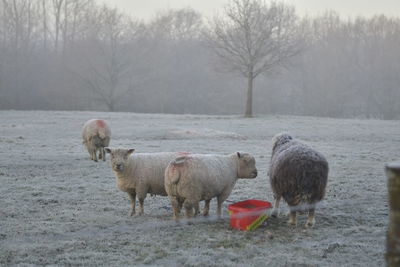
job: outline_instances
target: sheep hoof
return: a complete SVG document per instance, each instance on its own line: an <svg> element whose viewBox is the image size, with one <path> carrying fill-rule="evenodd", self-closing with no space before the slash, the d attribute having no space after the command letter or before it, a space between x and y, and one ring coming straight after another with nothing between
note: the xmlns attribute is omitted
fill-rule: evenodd
<svg viewBox="0 0 400 267"><path fill-rule="evenodd" d="M135 211L133 210L132 209L129 213L129 217L130 215L131 217L135 215Z"/></svg>
<svg viewBox="0 0 400 267"><path fill-rule="evenodd" d="M307 221L305 225L306 228L313 227L315 224L315 220L310 220L312 221Z"/></svg>
<svg viewBox="0 0 400 267"><path fill-rule="evenodd" d="M313 223L307 222L306 221L305 227L307 228L311 228L315 225Z"/></svg>
<svg viewBox="0 0 400 267"><path fill-rule="evenodd" d="M296 226L297 223L296 220L291 220L290 218L287 222L287 224L292 226Z"/></svg>
<svg viewBox="0 0 400 267"><path fill-rule="evenodd" d="M271 213L271 215L270 216L274 218L277 218L278 216L278 211L274 209Z"/></svg>

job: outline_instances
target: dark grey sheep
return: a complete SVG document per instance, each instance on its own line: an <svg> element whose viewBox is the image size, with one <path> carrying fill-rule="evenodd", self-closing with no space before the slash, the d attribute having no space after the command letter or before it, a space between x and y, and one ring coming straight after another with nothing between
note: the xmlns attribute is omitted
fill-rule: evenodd
<svg viewBox="0 0 400 267"><path fill-rule="evenodd" d="M270 182L275 200L272 216L277 216L281 197L286 201L290 209L289 219L288 224L296 225L296 212L301 204L308 213L308 218L306 223L306 227L313 226L315 222L314 216L315 208L315 204L323 199L327 182L327 178L329 169L327 161L323 155L306 145L293 139L288 133L279 133L272 140L273 147L269 172Z"/></svg>

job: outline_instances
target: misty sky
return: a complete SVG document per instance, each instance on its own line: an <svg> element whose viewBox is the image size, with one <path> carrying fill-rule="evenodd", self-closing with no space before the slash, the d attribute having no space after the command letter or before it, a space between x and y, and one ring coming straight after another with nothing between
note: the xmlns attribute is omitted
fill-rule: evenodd
<svg viewBox="0 0 400 267"><path fill-rule="evenodd" d="M312 15L317 15L322 13L329 8L337 11L345 17L361 15L366 16L370 16L377 13L383 13L387 15L400 16L400 0L285 0L285 2L295 5L300 14L306 13ZM106 3L112 6L116 6L135 17L147 20L153 16L157 10L161 10L171 8L180 8L189 6L201 12L206 15L212 15L216 12L222 9L227 0L144 0L97 0L97 1Z"/></svg>

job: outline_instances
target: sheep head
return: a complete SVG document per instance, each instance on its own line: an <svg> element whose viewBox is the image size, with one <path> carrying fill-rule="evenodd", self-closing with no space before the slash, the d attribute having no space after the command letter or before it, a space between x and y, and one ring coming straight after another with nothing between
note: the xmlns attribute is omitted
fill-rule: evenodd
<svg viewBox="0 0 400 267"><path fill-rule="evenodd" d="M288 133L282 132L284 133L279 133L275 135L272 139L272 144L273 150L272 148L272 153L273 155L276 150L276 149L290 141L293 140L292 136Z"/></svg>
<svg viewBox="0 0 400 267"><path fill-rule="evenodd" d="M111 163L112 169L116 172L123 172L127 165L128 165L128 161L129 157L135 150L136 149L114 149L106 147L105 146L105 151L110 154L111 158Z"/></svg>
<svg viewBox="0 0 400 267"><path fill-rule="evenodd" d="M255 158L249 154L247 153L241 153L237 152L236 155L237 155L238 165L238 178L256 178L257 176L257 170L255 164Z"/></svg>

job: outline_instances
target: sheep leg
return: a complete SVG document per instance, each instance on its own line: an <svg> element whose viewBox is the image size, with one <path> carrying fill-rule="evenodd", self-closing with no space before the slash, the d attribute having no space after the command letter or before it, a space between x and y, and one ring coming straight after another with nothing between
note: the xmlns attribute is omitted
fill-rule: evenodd
<svg viewBox="0 0 400 267"><path fill-rule="evenodd" d="M86 147L88 152L90 156L91 160L93 160L92 151L91 150L87 145Z"/></svg>
<svg viewBox="0 0 400 267"><path fill-rule="evenodd" d="M92 149L92 158L95 162L99 161L97 159L96 150L97 149Z"/></svg>
<svg viewBox="0 0 400 267"><path fill-rule="evenodd" d="M101 147L96 149L97 150L99 150L99 159L103 159L103 152Z"/></svg>
<svg viewBox="0 0 400 267"><path fill-rule="evenodd" d="M222 212L222 204L225 199L220 196L218 197L217 198L217 214L218 218L221 218Z"/></svg>
<svg viewBox="0 0 400 267"><path fill-rule="evenodd" d="M144 214L144 198L140 197L139 198L139 210L138 215L140 216Z"/></svg>
<svg viewBox="0 0 400 267"><path fill-rule="evenodd" d="M178 215L181 211L183 206L183 201L181 199L177 199L178 203Z"/></svg>
<svg viewBox="0 0 400 267"><path fill-rule="evenodd" d="M196 216L200 214L200 208L199 203L198 201L195 205L194 203L194 216Z"/></svg>
<svg viewBox="0 0 400 267"><path fill-rule="evenodd" d="M91 160L94 160L93 156L93 152L91 148L87 147L89 148L87 149L90 155Z"/></svg>
<svg viewBox="0 0 400 267"><path fill-rule="evenodd" d="M106 155L104 147L101 148L102 157L103 161L106 161Z"/></svg>
<svg viewBox="0 0 400 267"><path fill-rule="evenodd" d="M183 205L185 209L185 215L187 219L189 219L193 217L193 209L194 205L190 202L191 201L185 200L183 204Z"/></svg>
<svg viewBox="0 0 400 267"><path fill-rule="evenodd" d="M205 204L203 212L203 216L207 216L209 215L209 211L210 203L211 199L207 199L209 200L205 200Z"/></svg>
<svg viewBox="0 0 400 267"><path fill-rule="evenodd" d="M297 224L296 217L296 212L295 208L291 207L290 206L290 210L288 224L292 225L296 225Z"/></svg>
<svg viewBox="0 0 400 267"><path fill-rule="evenodd" d="M279 203L280 205L281 196L277 196L279 197L275 197L274 207L271 213L271 217L278 217L279 213Z"/></svg>
<svg viewBox="0 0 400 267"><path fill-rule="evenodd" d="M128 192L129 197L130 199L131 209L129 215L131 216L135 215L135 210L136 196L136 192L132 191L134 192L130 191L132 192Z"/></svg>
<svg viewBox="0 0 400 267"><path fill-rule="evenodd" d="M179 213L182 206L181 202L175 197L170 197L171 204L173 209L173 219L176 221L180 220L179 219Z"/></svg>
<svg viewBox="0 0 400 267"><path fill-rule="evenodd" d="M311 204L308 210L308 217L305 225L306 227L310 227L314 226L315 222L315 205Z"/></svg>

